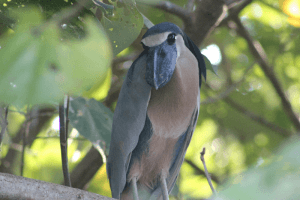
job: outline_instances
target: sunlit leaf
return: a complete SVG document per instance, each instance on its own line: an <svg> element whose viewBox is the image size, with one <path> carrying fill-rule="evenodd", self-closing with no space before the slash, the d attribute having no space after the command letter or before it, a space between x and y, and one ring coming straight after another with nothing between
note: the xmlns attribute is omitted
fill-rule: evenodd
<svg viewBox="0 0 300 200"><path fill-rule="evenodd" d="M43 24L41 16L37 10L26 10L19 15L21 19L17 29L12 37L4 38L0 41L1 48L0 58L1 62L0 69L0 101L9 104L15 104L21 106L25 104L38 104L51 103L60 101L65 93L80 94L97 81L104 81L108 67L111 61L111 50L110 45L105 34L95 21L90 19L86 19L88 34L86 38L80 41L71 41L61 42L58 28L55 22Z"/></svg>
<svg viewBox="0 0 300 200"><path fill-rule="evenodd" d="M107 152L109 148L111 131L112 127L112 121L113 113L106 107L102 103L97 101L94 99L90 99L88 100L81 97L76 98L70 101L70 110L69 114L70 122L78 131L78 132L93 143L98 149L100 148Z"/></svg>
<svg viewBox="0 0 300 200"><path fill-rule="evenodd" d="M106 77L104 81L99 83L97 83L88 91L83 93L83 96L89 98L93 98L97 100L99 100L104 99L107 95L109 91L111 86L112 71L113 70L109 69Z"/></svg>
<svg viewBox="0 0 300 200"><path fill-rule="evenodd" d="M113 48L113 54L114 56L129 46L138 36L143 26L143 18L137 9L133 0L125 0L119 4L115 3L115 9L113 15L110 17L103 17L101 22L105 29L111 41Z"/></svg>

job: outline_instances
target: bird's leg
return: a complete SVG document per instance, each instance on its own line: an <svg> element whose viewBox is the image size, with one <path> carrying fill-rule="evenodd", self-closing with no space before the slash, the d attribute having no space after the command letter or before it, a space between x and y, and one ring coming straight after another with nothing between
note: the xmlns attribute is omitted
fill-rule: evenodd
<svg viewBox="0 0 300 200"><path fill-rule="evenodd" d="M134 177L131 182L132 189L133 193L133 199L135 200L139 200L137 186L137 179L138 178Z"/></svg>
<svg viewBox="0 0 300 200"><path fill-rule="evenodd" d="M164 176L161 176L161 187L163 196L163 200L169 200L168 191L166 180Z"/></svg>

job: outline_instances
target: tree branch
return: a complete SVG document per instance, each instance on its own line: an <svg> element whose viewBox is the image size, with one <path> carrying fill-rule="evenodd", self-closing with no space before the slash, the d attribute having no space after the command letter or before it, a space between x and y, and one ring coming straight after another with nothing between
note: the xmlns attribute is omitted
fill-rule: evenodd
<svg viewBox="0 0 300 200"><path fill-rule="evenodd" d="M50 200L54 199L59 200L75 200L80 199L93 200L97 199L98 200L114 200L111 198L103 196L93 193L82 190L77 189L56 184L46 182L38 180L26 178L4 173L0 173L0 199L22 199L39 200L43 199L46 200Z"/></svg>
<svg viewBox="0 0 300 200"><path fill-rule="evenodd" d="M185 32L190 36L194 43L198 46L200 46L204 40L218 25L223 19L225 16L226 12L226 8L223 0L196 0L196 4L197 8L193 14L194 23L190 26L186 26L185 28Z"/></svg>
<svg viewBox="0 0 300 200"><path fill-rule="evenodd" d="M292 135L292 132L291 132L272 123L267 120L266 119L255 114L246 109L242 106L231 99L227 97L224 100L227 104L234 108L239 112L250 118L255 121L269 128L274 131L282 134L287 137Z"/></svg>
<svg viewBox="0 0 300 200"><path fill-rule="evenodd" d="M68 167L68 159L67 150L68 146L67 139L67 135L65 125L65 113L64 104L63 102L60 106L59 104L59 113L60 135L61 154L62 161L62 165L64 180L66 186L70 186L71 188L71 184L70 177Z"/></svg>
<svg viewBox="0 0 300 200"><path fill-rule="evenodd" d="M32 111L34 116L42 116L38 118L31 118L31 122L29 128L29 132L27 139L27 146L31 146L34 140L38 134L55 114L54 111L56 110L53 108L45 108L41 109L36 109ZM17 168L19 163L18 163L20 156L20 151L17 150L11 145L5 157L1 159L0 172L11 173L16 173L15 169ZM25 130L26 126L24 125L29 121L25 121L18 132L17 132L15 137L13 138L12 139L12 144L19 144L22 140L22 135ZM44 113L48 113L45 116Z"/></svg>
<svg viewBox="0 0 300 200"><path fill-rule="evenodd" d="M8 124L7 120L8 112L8 107L9 109L8 105L4 110L5 111L4 114L4 119L2 116L2 108L1 110L0 108L2 121L1 126L2 128L0 134L0 146L1 146L2 140L6 130ZM1 147L0 148L1 150Z"/></svg>
<svg viewBox="0 0 300 200"><path fill-rule="evenodd" d="M185 25L188 26L192 25L191 22L191 16L189 12L183 8L179 6L168 1L162 1L155 5L153 5L154 7L162 10L171 14L175 14L173 15L177 16L182 19Z"/></svg>
<svg viewBox="0 0 300 200"><path fill-rule="evenodd" d="M100 153L92 146L88 153L85 156L80 162L72 171L70 175L72 184L72 187L82 189L84 189L87 183L89 183L99 169L103 164L103 159Z"/></svg>
<svg viewBox="0 0 300 200"><path fill-rule="evenodd" d="M300 132L300 127L299 116L297 116L293 110L292 106L285 94L283 89L273 70L273 69L268 63L266 55L263 48L258 41L253 40L253 39L243 25L238 16L233 16L232 20L236 23L236 27L232 26L231 28L233 28L237 31L240 36L244 38L247 42L250 50L253 55L258 62L267 77L268 77L272 84L275 90L280 98L282 103L283 109L286 114L290 119L298 132Z"/></svg>

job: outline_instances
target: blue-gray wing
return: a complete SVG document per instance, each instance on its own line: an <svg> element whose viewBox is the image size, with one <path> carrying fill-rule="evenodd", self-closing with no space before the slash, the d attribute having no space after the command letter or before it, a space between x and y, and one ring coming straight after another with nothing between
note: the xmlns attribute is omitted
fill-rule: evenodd
<svg viewBox="0 0 300 200"><path fill-rule="evenodd" d="M119 96L116 108L114 113L110 149L109 155L107 161L107 171L113 198L119 199L126 183L126 172L127 172L131 154L138 142L139 136L144 127L146 116L148 103L150 98L151 88L147 83L145 79L146 65L146 56L143 52L136 61L133 63L128 72L125 80L122 86Z"/></svg>
<svg viewBox="0 0 300 200"><path fill-rule="evenodd" d="M197 100L197 104L191 118L190 124L187 128L186 132L180 137L176 145L175 150L175 156L169 171L169 175L167 179L167 185L169 194L170 194L176 182L180 169L185 157L186 151L189 145L194 131L196 126L200 107L200 89L199 91ZM159 187L155 189L151 195L150 199L153 200L158 200L162 199L162 192L161 187Z"/></svg>

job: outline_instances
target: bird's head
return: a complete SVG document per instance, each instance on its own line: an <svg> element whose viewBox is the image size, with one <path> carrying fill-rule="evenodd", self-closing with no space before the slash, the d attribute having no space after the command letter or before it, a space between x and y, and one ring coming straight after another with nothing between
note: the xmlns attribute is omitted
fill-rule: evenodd
<svg viewBox="0 0 300 200"><path fill-rule="evenodd" d="M166 85L170 80L174 72L177 59L181 56L181 53L185 46L192 52L198 61L199 71L200 85L201 83L201 73L206 79L206 69L203 57L198 48L182 30L176 25L172 23L167 22L163 22L152 27L145 33L143 37L141 42L147 56L146 79L147 83L151 86L155 88L156 90Z"/></svg>

